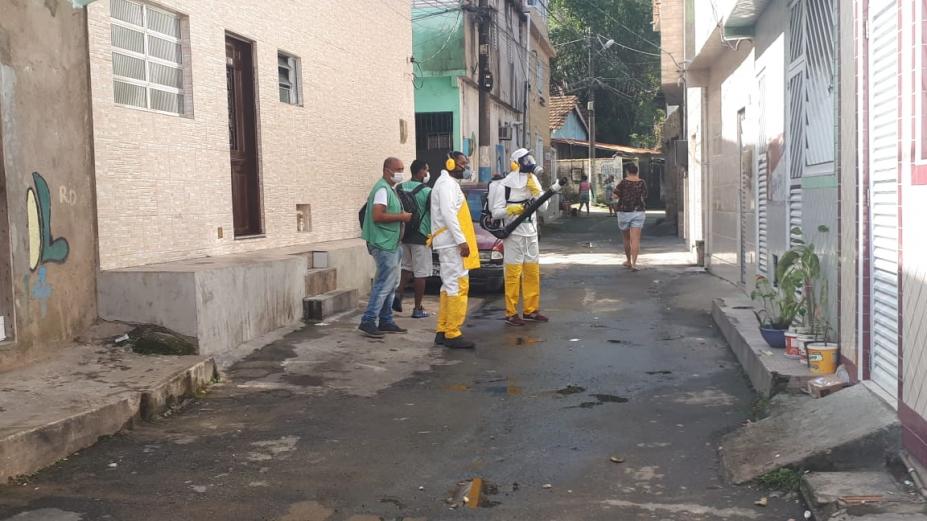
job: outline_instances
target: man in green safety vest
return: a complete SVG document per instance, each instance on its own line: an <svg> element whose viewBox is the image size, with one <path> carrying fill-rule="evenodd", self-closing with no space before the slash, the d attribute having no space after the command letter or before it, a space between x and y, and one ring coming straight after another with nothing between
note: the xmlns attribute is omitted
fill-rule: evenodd
<svg viewBox="0 0 927 521"><path fill-rule="evenodd" d="M368 251L373 258L376 265L376 272L367 307L358 329L368 337L381 338L387 333L405 333L407 330L397 325L392 317L392 302L399 278L401 224L411 221L412 214L403 210L400 200L395 191L395 185L403 181L404 166L401 160L390 156L384 161L382 177L376 182L369 193L362 228L362 237L367 243Z"/></svg>

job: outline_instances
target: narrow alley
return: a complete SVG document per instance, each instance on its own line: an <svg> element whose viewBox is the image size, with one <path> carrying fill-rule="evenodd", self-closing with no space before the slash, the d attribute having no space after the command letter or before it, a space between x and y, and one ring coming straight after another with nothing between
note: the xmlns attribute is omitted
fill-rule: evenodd
<svg viewBox="0 0 927 521"><path fill-rule="evenodd" d="M551 323L505 328L500 295L477 294L465 333L479 343L475 351L450 351L432 345L432 320L399 319L411 332L374 341L357 335L355 314L302 328L262 348L227 370L225 380L175 414L121 433L0 491L0 520L251 520L299 521L493 519L516 520L605 520L800 519L804 510L795 497L770 498L766 508L753 504L768 492L724 484L719 467L719 438L752 417L755 398L741 369L709 317L712 297L729 294L735 287L691 265L685 245L650 212L644 235L641 272L633 273L621 267L621 243L614 220L603 213L563 219L546 227L542 240L543 308ZM483 481L479 497L463 489L475 477Z"/></svg>

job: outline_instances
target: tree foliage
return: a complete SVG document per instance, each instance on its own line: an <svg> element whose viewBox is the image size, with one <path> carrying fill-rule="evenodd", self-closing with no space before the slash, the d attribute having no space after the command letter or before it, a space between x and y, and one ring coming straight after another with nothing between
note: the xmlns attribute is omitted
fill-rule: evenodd
<svg viewBox="0 0 927 521"><path fill-rule="evenodd" d="M592 82L595 90L597 125L596 139L601 142L653 147L658 144L658 134L664 115L659 99L660 77L659 34L652 30L652 0L550 0L550 34L552 42L557 48L557 56L552 64L552 93L557 94L562 87L565 94L578 94L584 106L588 98L588 87ZM591 27L594 36L593 47L595 80L590 80L587 73L588 51L585 41L586 27ZM601 44L612 38L616 43L605 50Z"/></svg>

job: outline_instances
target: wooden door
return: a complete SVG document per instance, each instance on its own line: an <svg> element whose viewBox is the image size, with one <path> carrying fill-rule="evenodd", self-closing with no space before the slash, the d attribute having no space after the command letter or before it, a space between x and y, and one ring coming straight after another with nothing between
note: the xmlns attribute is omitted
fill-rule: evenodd
<svg viewBox="0 0 927 521"><path fill-rule="evenodd" d="M234 230L236 236L256 235L262 233L260 199L260 187L258 175L256 131L255 82L254 74L252 46L249 42L227 35L226 39L228 104L232 199Z"/></svg>

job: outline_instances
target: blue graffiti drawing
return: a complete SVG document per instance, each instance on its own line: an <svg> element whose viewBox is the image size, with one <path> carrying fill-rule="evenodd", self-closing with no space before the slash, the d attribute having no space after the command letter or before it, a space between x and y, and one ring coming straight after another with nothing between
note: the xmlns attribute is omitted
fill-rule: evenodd
<svg viewBox="0 0 927 521"><path fill-rule="evenodd" d="M39 301L40 305L41 316L46 317L48 301L52 293L52 288L47 279L47 269L43 266L38 269L36 282L32 285L31 290L32 297Z"/></svg>
<svg viewBox="0 0 927 521"><path fill-rule="evenodd" d="M26 193L27 203L27 218L29 242L30 268L34 272L39 265L49 262L61 263L65 262L69 254L69 244L65 238L53 238L51 227L51 197L47 182L37 171L32 173L35 188L28 188Z"/></svg>

